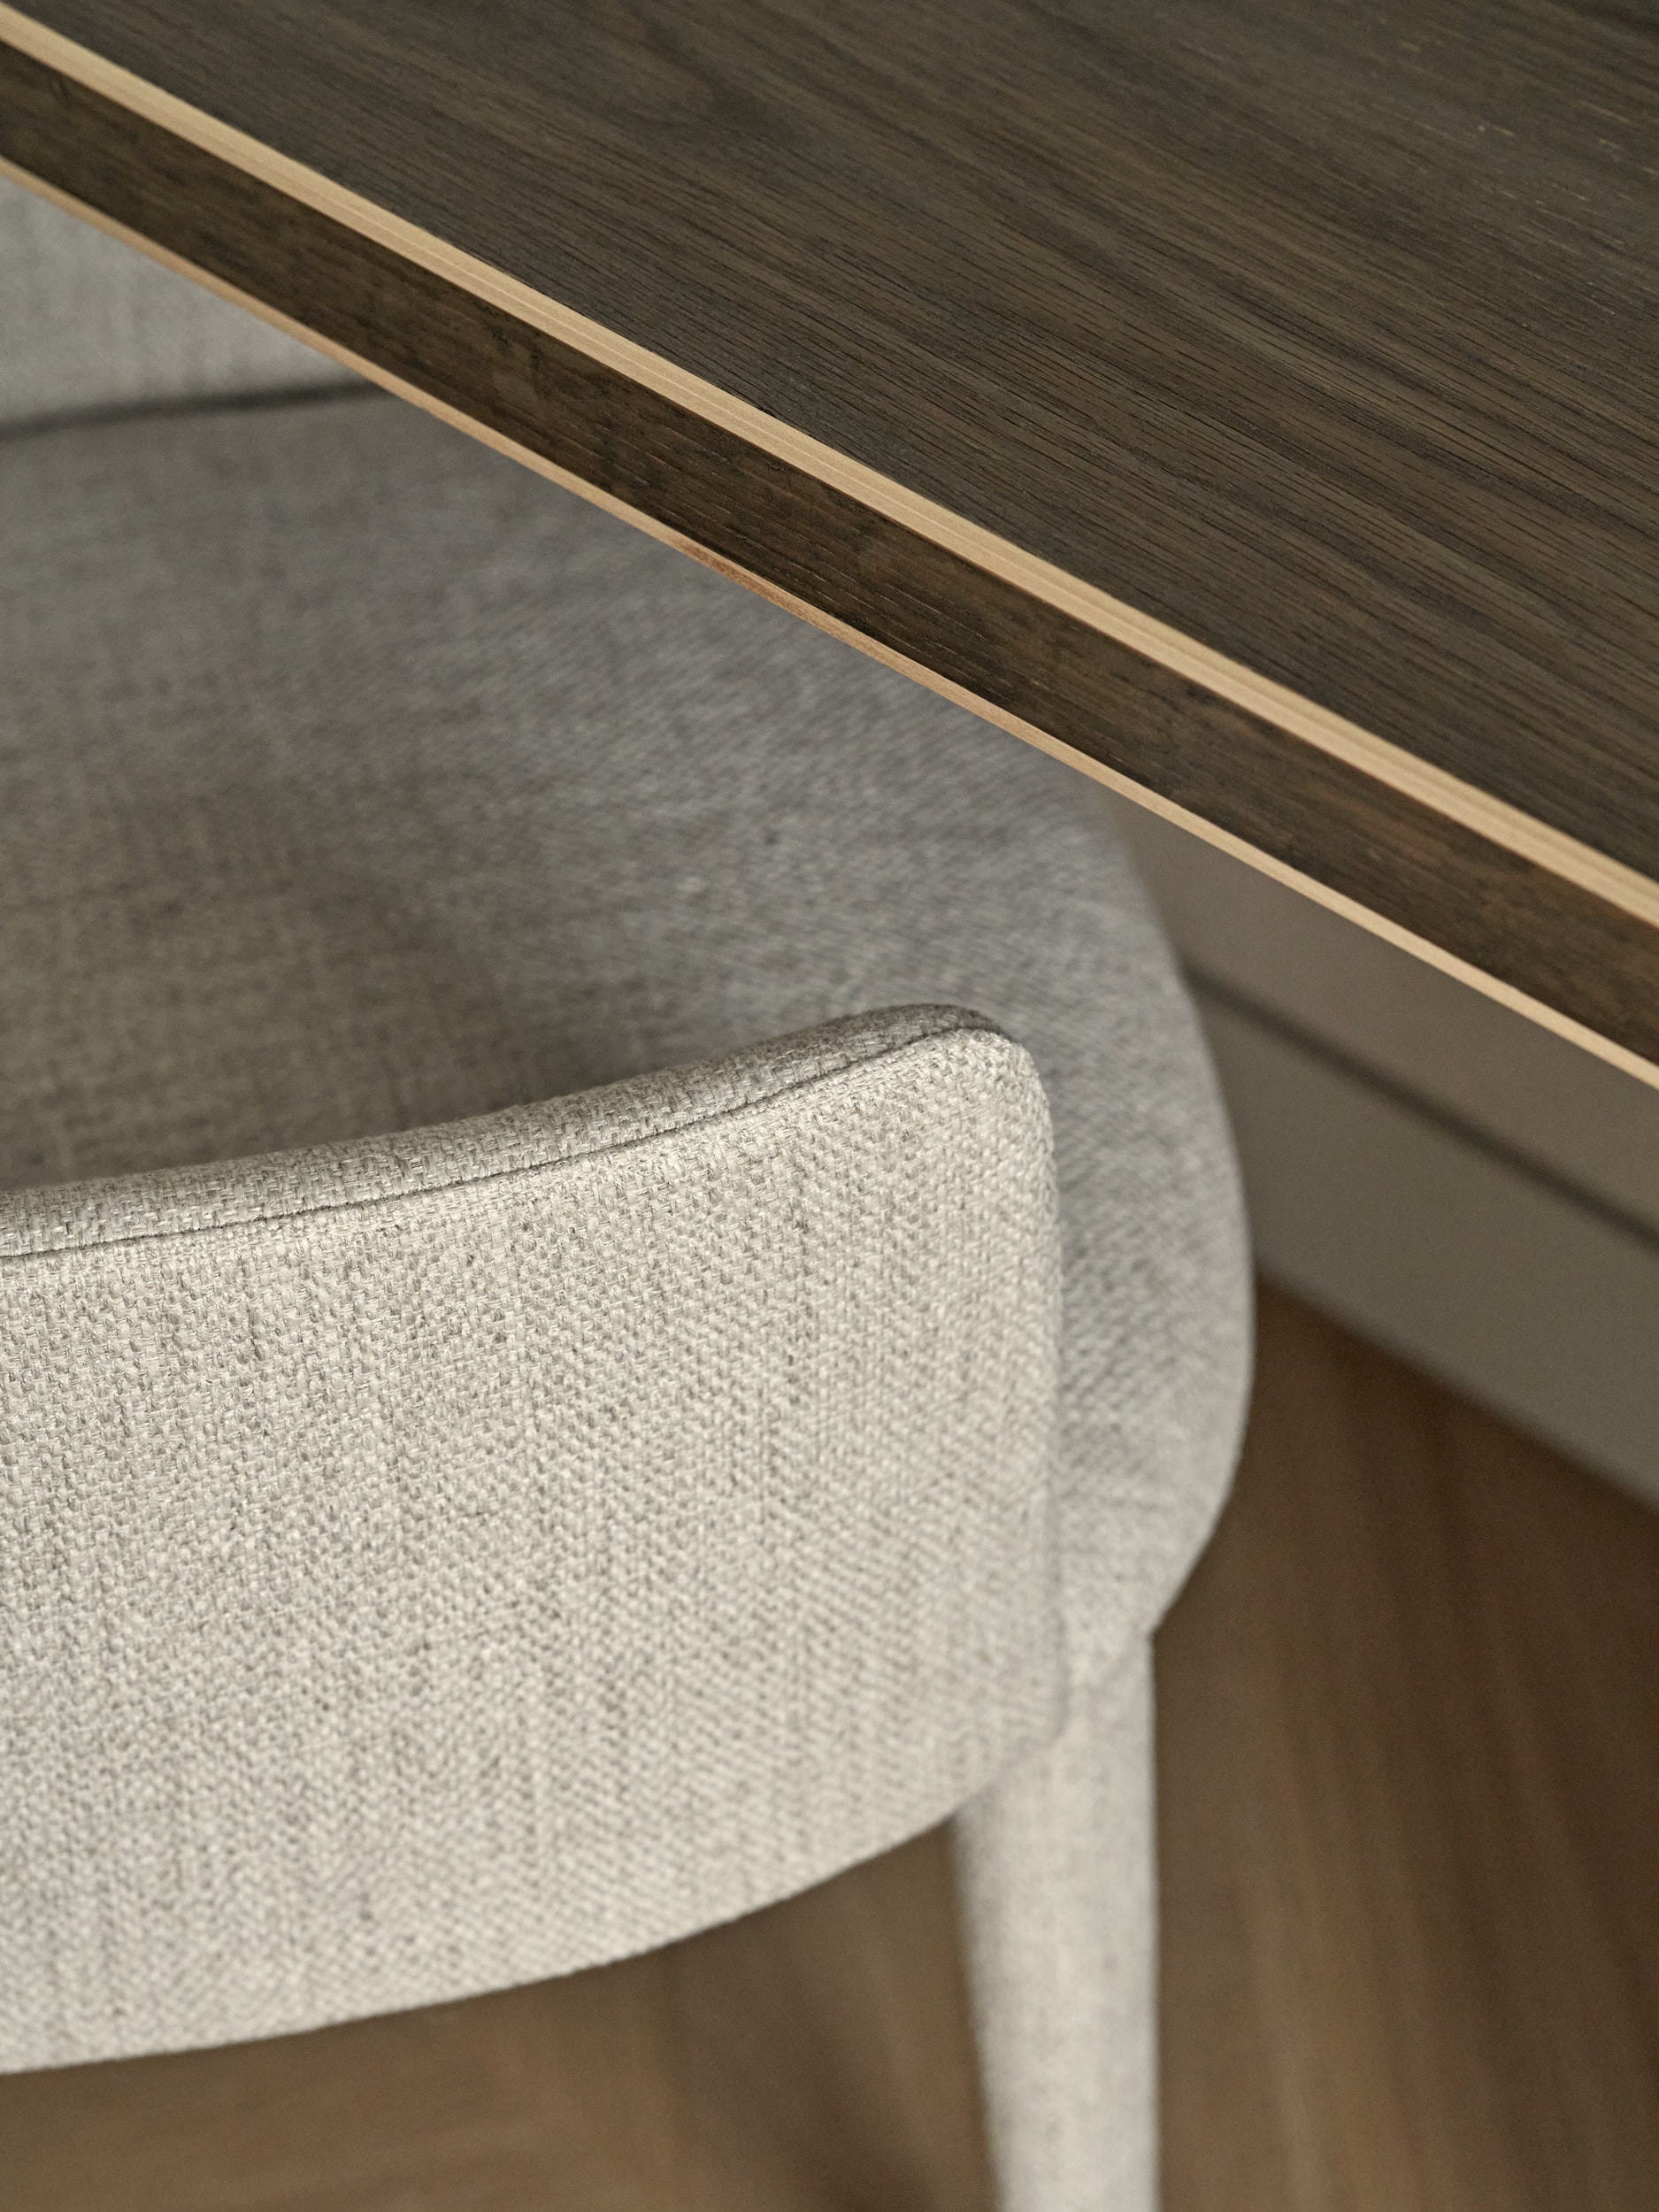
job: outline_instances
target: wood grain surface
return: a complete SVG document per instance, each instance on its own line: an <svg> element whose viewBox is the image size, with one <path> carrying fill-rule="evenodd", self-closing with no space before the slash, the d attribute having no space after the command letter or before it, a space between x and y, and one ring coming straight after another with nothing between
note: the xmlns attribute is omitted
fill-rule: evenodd
<svg viewBox="0 0 1659 2212"><path fill-rule="evenodd" d="M1628 1058L1659 1063L1659 21L1563 0L1404 0L1382 16L1344 0L1138 0L1107 8L1010 0L814 10L800 0L530 4L530 0L35 0L27 18L1 8L0 156L466 422L1082 761Z"/></svg>
<svg viewBox="0 0 1659 2212"><path fill-rule="evenodd" d="M1166 2212L1648 2212L1659 2167L1659 1517L1289 1300L1263 1295L1257 1389L1240 1481L1217 1537L1159 1636Z"/></svg>

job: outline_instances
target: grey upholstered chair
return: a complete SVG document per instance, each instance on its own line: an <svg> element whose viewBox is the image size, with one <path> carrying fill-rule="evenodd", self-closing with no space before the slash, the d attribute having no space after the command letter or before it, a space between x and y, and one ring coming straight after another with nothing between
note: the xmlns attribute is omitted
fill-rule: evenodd
<svg viewBox="0 0 1659 2212"><path fill-rule="evenodd" d="M1146 2212L1155 2192L1148 1637L1209 1528L1232 1466L1248 1369L1247 1257L1228 1140L1171 962L1086 780L476 446L20 192L0 187L3 731L0 734L0 1430L6 1783L0 1797L0 2053L14 2069L256 2037L499 1987L615 1957L765 1903L954 1814L971 1974L1002 2192L1010 2212Z"/></svg>

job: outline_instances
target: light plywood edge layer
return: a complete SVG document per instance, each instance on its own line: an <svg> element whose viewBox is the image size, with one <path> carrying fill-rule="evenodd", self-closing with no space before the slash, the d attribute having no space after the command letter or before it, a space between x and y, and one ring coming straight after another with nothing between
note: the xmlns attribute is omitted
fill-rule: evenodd
<svg viewBox="0 0 1659 2212"><path fill-rule="evenodd" d="M1266 721L1659 929L1659 884L1367 733L496 271L1 4L0 39ZM1659 1066L733 562L0 157L1 173L462 432L1657 1089Z"/></svg>

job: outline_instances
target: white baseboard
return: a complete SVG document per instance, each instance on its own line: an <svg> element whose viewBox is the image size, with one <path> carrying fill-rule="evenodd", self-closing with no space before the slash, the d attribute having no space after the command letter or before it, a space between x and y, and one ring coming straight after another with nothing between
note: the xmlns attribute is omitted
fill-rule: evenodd
<svg viewBox="0 0 1659 2212"><path fill-rule="evenodd" d="M1157 817L1124 804L1120 825L1196 986L1235 1121L1263 1270L1357 1329L1659 1505L1659 1093Z"/></svg>
<svg viewBox="0 0 1659 2212"><path fill-rule="evenodd" d="M1659 1234L1502 1149L1276 1018L1194 978L1200 1004L1234 1122L1263 1271L1457 1388L1659 1506Z"/></svg>
<svg viewBox="0 0 1659 2212"><path fill-rule="evenodd" d="M1194 837L1136 807L1116 809L1120 825L1187 966L1457 1120L1463 1126L1659 1233L1659 1091Z"/></svg>

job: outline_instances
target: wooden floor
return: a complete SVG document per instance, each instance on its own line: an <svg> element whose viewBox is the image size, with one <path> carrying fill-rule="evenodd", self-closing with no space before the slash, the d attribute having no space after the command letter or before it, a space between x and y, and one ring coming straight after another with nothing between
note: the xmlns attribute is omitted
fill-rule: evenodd
<svg viewBox="0 0 1659 2212"><path fill-rule="evenodd" d="M1263 1299L1258 1384L1247 1463L1235 1502L1160 1639L1166 2212L1650 2212L1659 2202L1659 1518L1285 1299Z"/></svg>
<svg viewBox="0 0 1659 2212"><path fill-rule="evenodd" d="M1252 1437L1234 1505L1160 1639L1167 2212L1647 2212L1659 2199L1659 1520L1275 1294L1266 1294ZM933 1836L756 1919L625 1965L505 1995L235 2049L15 2078L0 2084L0 2202L7 2212L983 2212L988 2204L943 1844Z"/></svg>
<svg viewBox="0 0 1659 2212"><path fill-rule="evenodd" d="M974 2070L956 1954L947 1850L938 1832L777 1909L634 1961L518 1991L255 2045L13 2078L0 2083L0 2207L6 2212L989 2212Z"/></svg>

